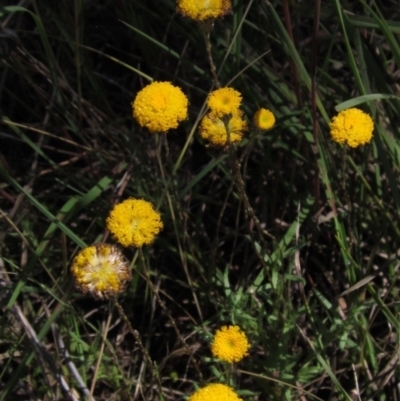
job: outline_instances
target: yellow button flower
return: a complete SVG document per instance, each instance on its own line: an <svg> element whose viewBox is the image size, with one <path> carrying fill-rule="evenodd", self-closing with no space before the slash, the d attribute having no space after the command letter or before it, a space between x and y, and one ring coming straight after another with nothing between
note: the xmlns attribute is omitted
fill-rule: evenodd
<svg viewBox="0 0 400 401"><path fill-rule="evenodd" d="M349 146L354 148L367 143L371 142L374 124L370 115L357 108L351 108L349 109L343 110L336 116L332 120L330 124L330 133L333 140L340 144L346 144Z"/></svg>
<svg viewBox="0 0 400 401"><path fill-rule="evenodd" d="M151 133L159 133L168 131L168 130L177 128L179 123L187 118L188 112L188 99L181 89L173 85L169 82L153 82L140 91L132 103L133 112L133 116L142 127L146 127Z"/></svg>
<svg viewBox="0 0 400 401"><path fill-rule="evenodd" d="M121 203L117 204L110 213L106 221L107 227L117 241L125 247L133 246L138 247L152 243L155 237L163 227L160 215L154 208L151 203L140 199L129 198Z"/></svg>
<svg viewBox="0 0 400 401"><path fill-rule="evenodd" d="M211 345L211 351L213 356L223 361L230 363L239 362L245 356L248 354L248 350L250 346L246 336L237 325L233 326L224 326L220 329L216 331L214 338Z"/></svg>
<svg viewBox="0 0 400 401"><path fill-rule="evenodd" d="M235 392L233 389L226 385L218 383L213 384L209 384L202 388L196 391L187 401L243 401Z"/></svg>
<svg viewBox="0 0 400 401"><path fill-rule="evenodd" d="M74 259L71 270L76 286L84 293L90 292L94 297L102 299L120 293L125 289L126 283L130 281L131 277L131 272L128 262L118 247L114 245L102 244L97 244L88 247L80 251Z"/></svg>
<svg viewBox="0 0 400 401"><path fill-rule="evenodd" d="M261 108L255 113L254 118L254 123L257 128L261 130L268 130L274 126L275 122L275 117L273 113L269 110L264 108Z"/></svg>
<svg viewBox="0 0 400 401"><path fill-rule="evenodd" d="M217 147L223 147L228 145L228 138L227 129L229 133L229 139L231 143L236 143L242 140L244 132L248 130L248 126L246 121L242 119L243 112L237 110L226 123L226 126L224 122L226 117L219 118L216 114L212 112L206 115L202 120L199 127L199 132L201 137Z"/></svg>
<svg viewBox="0 0 400 401"><path fill-rule="evenodd" d="M231 0L178 0L177 5L177 11L185 16L186 16L198 21L202 21L213 18L213 19L221 17L228 13L231 9Z"/></svg>
<svg viewBox="0 0 400 401"><path fill-rule="evenodd" d="M242 99L241 93L232 88L228 87L224 87L211 92L207 101L208 106L216 115L220 117L227 114L232 114L236 113L239 109Z"/></svg>

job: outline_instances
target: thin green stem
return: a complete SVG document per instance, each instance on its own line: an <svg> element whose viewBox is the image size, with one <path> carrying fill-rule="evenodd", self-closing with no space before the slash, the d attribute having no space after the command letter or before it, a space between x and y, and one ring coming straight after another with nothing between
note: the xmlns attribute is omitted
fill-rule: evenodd
<svg viewBox="0 0 400 401"><path fill-rule="evenodd" d="M93 395L96 383L99 370L103 354L107 336L108 331L110 326L112 315L112 310L109 310L109 312L106 324L104 328L103 334L102 337L102 341L99 352L99 356L98 356L95 368L89 395L88 397L89 401L93 400Z"/></svg>

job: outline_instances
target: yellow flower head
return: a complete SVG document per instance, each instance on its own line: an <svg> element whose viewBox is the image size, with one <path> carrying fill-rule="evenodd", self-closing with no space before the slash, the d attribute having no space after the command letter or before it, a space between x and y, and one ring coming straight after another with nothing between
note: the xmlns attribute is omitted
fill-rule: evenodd
<svg viewBox="0 0 400 401"><path fill-rule="evenodd" d="M347 145L354 148L367 143L371 141L374 124L370 115L356 108L351 108L349 109L343 110L336 116L332 120L330 124L330 133L334 141L340 144L344 144L347 143Z"/></svg>
<svg viewBox="0 0 400 401"><path fill-rule="evenodd" d="M207 105L211 110L213 112L220 117L227 114L232 114L236 113L239 109L242 99L241 93L234 89L229 87L224 87L211 92L207 101Z"/></svg>
<svg viewBox="0 0 400 401"><path fill-rule="evenodd" d="M97 244L88 247L80 251L74 259L71 268L75 283L78 288L85 293L89 291L93 296L101 299L121 293L125 288L126 283L131 280L131 271L127 261L119 248L115 245L101 244Z"/></svg>
<svg viewBox="0 0 400 401"><path fill-rule="evenodd" d="M153 82L142 89L136 96L132 104L133 112L133 116L142 127L146 127L151 133L161 133L178 127L179 122L187 118L188 112L188 99L181 89L173 85L169 82Z"/></svg>
<svg viewBox="0 0 400 401"><path fill-rule="evenodd" d="M154 208L151 203L140 199L130 198L116 205L110 213L106 221L107 227L110 231L115 239L125 247L133 246L140 247L145 244L150 244L163 227L160 215Z"/></svg>
<svg viewBox="0 0 400 401"><path fill-rule="evenodd" d="M255 113L254 118L254 123L257 128L261 130L267 130L273 127L275 123L275 117L273 113L269 110L267 109L261 108Z"/></svg>
<svg viewBox="0 0 400 401"><path fill-rule="evenodd" d="M211 346L211 351L214 357L226 362L230 363L239 362L242 358L248 354L248 350L250 346L246 336L237 325L233 326L224 326L216 332L213 340Z"/></svg>
<svg viewBox="0 0 400 401"><path fill-rule="evenodd" d="M233 389L226 385L218 383L214 384L209 384L202 388L196 391L187 401L243 401L235 392Z"/></svg>
<svg viewBox="0 0 400 401"><path fill-rule="evenodd" d="M200 136L216 147L223 147L228 145L228 137L227 130L229 133L229 139L231 143L236 143L242 140L244 132L248 130L248 126L246 121L242 119L243 112L237 110L236 113L232 115L228 122L225 117L219 117L213 112L211 112L204 117L201 122L199 128Z"/></svg>
<svg viewBox="0 0 400 401"><path fill-rule="evenodd" d="M221 17L228 13L231 9L231 0L178 0L177 5L177 11L184 15L198 21L203 21L207 19L213 19Z"/></svg>

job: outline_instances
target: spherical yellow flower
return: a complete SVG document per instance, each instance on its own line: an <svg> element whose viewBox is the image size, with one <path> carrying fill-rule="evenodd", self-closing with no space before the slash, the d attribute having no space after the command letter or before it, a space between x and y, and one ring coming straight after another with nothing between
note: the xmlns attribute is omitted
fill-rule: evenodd
<svg viewBox="0 0 400 401"><path fill-rule="evenodd" d="M255 113L254 118L254 123L257 128L261 130L267 130L273 127L275 123L275 117L273 113L269 110L264 108L261 108Z"/></svg>
<svg viewBox="0 0 400 401"><path fill-rule="evenodd" d="M196 391L187 401L243 401L235 392L233 389L226 385L218 383L214 384L209 384L202 388Z"/></svg>
<svg viewBox="0 0 400 401"><path fill-rule="evenodd" d="M160 215L154 208L151 203L140 199L129 198L121 203L117 204L110 213L106 221L107 227L110 231L115 239L125 247L133 246L140 247L145 244L150 244L163 227Z"/></svg>
<svg viewBox="0 0 400 401"><path fill-rule="evenodd" d="M343 110L336 116L332 120L330 124L330 133L333 140L340 144L344 144L347 143L347 145L354 148L367 143L371 141L374 124L370 115L357 108L351 108L349 109Z"/></svg>
<svg viewBox="0 0 400 401"><path fill-rule="evenodd" d="M229 362L229 363L238 362L245 356L248 354L248 350L250 347L249 343L245 334L239 327L235 325L236 326L224 326L216 332L213 340L211 346L211 351L214 357L216 357L222 361Z"/></svg>
<svg viewBox="0 0 400 401"><path fill-rule="evenodd" d="M214 91L209 95L207 102L208 107L218 116L222 116L228 114L232 114L236 113L239 109L242 99L241 93L230 87L224 87L226 88L221 88Z"/></svg>
<svg viewBox="0 0 400 401"><path fill-rule="evenodd" d="M173 85L169 82L153 82L140 91L132 103L133 112L133 116L142 127L146 127L150 132L155 133L165 132L171 129L175 129L181 121L187 118L188 112L188 99L181 89Z"/></svg>
<svg viewBox="0 0 400 401"><path fill-rule="evenodd" d="M231 9L231 0L178 0L177 5L177 11L186 16L198 21L202 21L213 18L218 18L223 16L228 13Z"/></svg>
<svg viewBox="0 0 400 401"><path fill-rule="evenodd" d="M74 259L71 268L75 283L78 288L85 293L89 291L93 296L101 299L121 293L125 288L126 283L131 280L131 272L128 262L118 247L114 245L102 244L97 244L88 247L80 251Z"/></svg>
<svg viewBox="0 0 400 401"><path fill-rule="evenodd" d="M202 120L199 127L200 136L215 146L222 147L228 145L228 136L227 129L229 133L229 141L232 143L240 142L243 138L244 132L248 130L248 126L246 121L242 119L243 112L239 111L232 115L230 119L224 123L227 119L224 117L219 118L216 114L212 112L206 115Z"/></svg>

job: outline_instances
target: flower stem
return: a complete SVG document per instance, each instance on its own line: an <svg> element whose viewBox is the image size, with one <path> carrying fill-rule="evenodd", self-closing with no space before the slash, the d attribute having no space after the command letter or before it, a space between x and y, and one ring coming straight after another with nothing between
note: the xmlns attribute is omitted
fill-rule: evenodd
<svg viewBox="0 0 400 401"><path fill-rule="evenodd" d="M176 323L167 307L162 299L160 298L158 290L154 285L147 273L147 267L143 253L141 248L139 248L139 255L141 259L143 265L143 269L142 274L154 295L158 304L159 304L163 311L167 316L169 321L174 329L175 333L182 344L184 348L185 354L189 355L198 374L200 383L204 384L204 380L203 376L196 359L194 356L194 352L196 351L197 347L189 347L186 342L184 338L177 327Z"/></svg>
<svg viewBox="0 0 400 401"><path fill-rule="evenodd" d="M162 179L165 184L165 189L160 199L166 197L167 199L175 231L177 233L179 232L178 227L179 222L176 217L175 208L177 209L177 213L180 219L180 223L184 221L183 214L180 208L180 204L174 183L175 183L174 177L175 173L172 167L173 164L167 147L166 148L166 156L167 164L170 169L170 174L168 179L167 176L167 172L161 157L161 144L156 142L157 146L156 155ZM193 288L193 284L189 273L186 254L184 248L184 242L189 236L185 230L182 242L179 235L176 236L179 253L184 271L189 285L191 289L193 298L200 318L203 320L202 314L196 293ZM167 146L167 140L165 136L165 142ZM185 229L183 224L181 229L186 230ZM190 247L190 241L187 241Z"/></svg>
<svg viewBox="0 0 400 401"><path fill-rule="evenodd" d="M139 334L137 330L134 330L131 324L122 307L116 298L114 298L114 304L120 315L126 324L130 333L132 334L139 348L145 359L150 367L153 377L156 381L159 393L160 400L164 400L162 393L162 388L160 378L157 370L147 350L144 346L142 342Z"/></svg>
<svg viewBox="0 0 400 401"><path fill-rule="evenodd" d="M96 383L102 357L104 350L105 345L108 331L110 326L112 314L110 310L106 324L104 328L102 342L100 347L99 354L95 368L89 395L87 400L91 401L93 399L93 395Z"/></svg>
<svg viewBox="0 0 400 401"><path fill-rule="evenodd" d="M200 24L200 27L202 32L204 36L206 48L207 55L210 65L211 74L212 74L216 88L220 88L221 86L219 82L216 67L213 61L212 52L212 47L210 39L210 35L214 22L213 20L209 20Z"/></svg>
<svg viewBox="0 0 400 401"><path fill-rule="evenodd" d="M230 156L232 164L233 173L236 186L238 190L240 199L242 200L244 207L245 216L248 221L252 220L257 230L261 247L265 254L267 253L267 246L264 239L264 234L274 240L275 237L262 228L261 224L252 207L250 203L247 195L245 190L245 186L241 172L240 167L240 163L235 152L235 148L234 147L229 140L229 133L228 135L228 143ZM256 248L255 250L258 258L266 273L270 279L269 270L264 259L264 255L260 254ZM271 283L272 286L272 280Z"/></svg>

